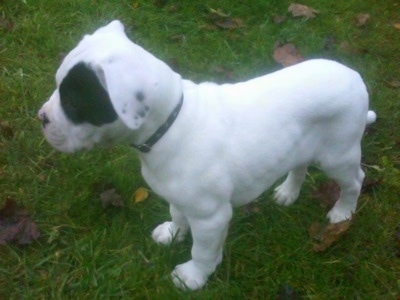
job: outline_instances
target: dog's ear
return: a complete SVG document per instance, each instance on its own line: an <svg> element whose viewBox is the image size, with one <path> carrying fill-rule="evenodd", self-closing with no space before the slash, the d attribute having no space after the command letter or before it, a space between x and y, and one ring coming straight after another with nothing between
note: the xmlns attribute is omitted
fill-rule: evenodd
<svg viewBox="0 0 400 300"><path fill-rule="evenodd" d="M101 27L94 32L94 34L99 33L110 32L114 33L116 32L120 33L124 33L124 25L118 20L114 20L105 26Z"/></svg>
<svg viewBox="0 0 400 300"><path fill-rule="evenodd" d="M97 73L97 72L84 63L80 62L72 67L60 84L59 88L60 100L61 104L66 116L72 123L76 124L89 123L95 126L100 126L104 124L111 123L117 119L117 114L113 107L109 96L104 85L104 81Z"/></svg>
<svg viewBox="0 0 400 300"><path fill-rule="evenodd" d="M140 72L137 70L143 70L143 68L130 68L127 64L122 61L114 61L110 60L102 65L95 65L93 67L101 84L107 91L115 111L128 128L136 130L143 124L150 110L150 96L145 93L152 88L155 89L148 77L146 77L146 71Z"/></svg>

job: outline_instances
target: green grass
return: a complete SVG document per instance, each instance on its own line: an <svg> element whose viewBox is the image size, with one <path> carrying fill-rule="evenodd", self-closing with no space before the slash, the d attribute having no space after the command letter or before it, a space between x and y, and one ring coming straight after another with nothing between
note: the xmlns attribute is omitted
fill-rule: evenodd
<svg viewBox="0 0 400 300"><path fill-rule="evenodd" d="M400 91L387 83L400 79L400 31L392 25L400 22L398 1L351 0L347 1L303 1L321 12L315 19L307 20L289 18L282 24L273 23L273 15L286 15L290 1L267 0L247 1L168 1L164 7L145 0L132 1L70 0L61 1L29 0L2 0L0 7L0 121L9 123L14 133L14 137L0 136L0 204L7 198L13 198L27 207L40 228L42 237L31 245L24 247L14 245L0 246L0 299L7 299L247 299L274 299L282 286L290 287L305 299L398 299L400 295L400 241L395 239L395 233L400 231L400 149ZM233 81L243 80L281 68L273 61L272 54L276 42L292 42L306 58L325 57L340 61L358 70L366 80L371 96L371 107L378 113L378 120L363 140L364 164L379 166L383 171L366 168L368 178L381 180L372 191L361 196L355 222L345 236L325 253L314 253L306 230L314 221L323 221L326 211L311 199L311 190L326 178L313 171L308 177L299 202L288 208L279 207L271 203L271 193L267 192L256 204L257 210L250 214L240 209L236 210L225 249L224 261L203 290L192 293L181 292L173 287L169 274L175 265L189 259L191 240L164 248L153 243L149 235L154 226L168 219L168 205L152 193L147 201L136 205L131 197L138 187L146 186L140 174L139 163L131 148L123 146L70 156L56 152L44 141L35 113L54 88L54 76L62 54L73 48L83 34L89 32L115 18L121 19L126 24L128 35L135 41L171 65L186 77L198 82L208 80L223 82L226 76L218 70L223 68L232 72ZM210 6L244 21L245 27L232 30L208 30ZM102 208L98 195L108 186L113 186L125 198L126 208ZM355 27L355 16L360 13L369 13L372 17L364 27ZM341 50L339 46L344 40L349 42L352 50ZM334 38L336 42L328 49L323 48L328 38Z"/></svg>

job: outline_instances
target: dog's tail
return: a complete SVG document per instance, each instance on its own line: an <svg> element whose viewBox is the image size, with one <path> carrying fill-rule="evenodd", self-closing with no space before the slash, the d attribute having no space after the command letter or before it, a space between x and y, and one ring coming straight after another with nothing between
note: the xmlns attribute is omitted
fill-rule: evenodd
<svg viewBox="0 0 400 300"><path fill-rule="evenodd" d="M375 122L377 117L376 113L374 111L370 110L369 112L368 110L367 117L367 125L371 124Z"/></svg>

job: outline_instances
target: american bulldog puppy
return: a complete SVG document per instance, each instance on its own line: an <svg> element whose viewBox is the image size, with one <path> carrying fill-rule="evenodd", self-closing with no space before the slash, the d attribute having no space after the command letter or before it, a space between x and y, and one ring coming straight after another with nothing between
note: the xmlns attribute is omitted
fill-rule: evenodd
<svg viewBox="0 0 400 300"><path fill-rule="evenodd" d="M170 244L173 238L180 242L190 230L193 238L190 260L177 266L172 273L173 282L179 287L194 290L203 287L222 259L223 247L234 207L248 203L260 195L278 179L288 173L286 180L275 189L275 201L283 205L290 205L297 199L309 165L314 164L340 185L341 197L326 216L333 223L350 219L355 212L364 174L360 167L361 151L360 144L366 125L375 121L376 114L368 109L368 95L364 82L357 72L337 62L321 59L309 60L273 73L236 84L194 83L183 78L160 60L127 38L122 22L115 21L84 37L74 49L67 55L56 73L56 88L50 98L38 112L45 137L52 146L61 151L71 153L99 145L110 146L121 143L133 145L141 161L143 177L152 189L170 204L171 220L161 224L152 233L152 238L159 244Z"/></svg>

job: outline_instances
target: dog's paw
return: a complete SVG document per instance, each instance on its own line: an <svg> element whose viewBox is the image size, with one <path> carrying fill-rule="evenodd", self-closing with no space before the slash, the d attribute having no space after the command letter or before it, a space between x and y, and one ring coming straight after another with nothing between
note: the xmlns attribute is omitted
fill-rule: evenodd
<svg viewBox="0 0 400 300"><path fill-rule="evenodd" d="M196 290L202 288L206 284L208 276L201 271L195 264L192 260L180 265L177 265L171 275L174 283L178 288L185 290L189 289L192 290Z"/></svg>
<svg viewBox="0 0 400 300"><path fill-rule="evenodd" d="M184 238L184 233L180 232L178 232L180 231L175 229L172 222L163 222L165 223L161 224L154 229L152 233L152 237L155 242L160 244L167 245L171 244L171 243L174 239L179 242L183 240Z"/></svg>
<svg viewBox="0 0 400 300"><path fill-rule="evenodd" d="M299 191L295 191L290 187L289 187L284 183L274 189L274 196L275 202L281 205L288 206L295 202L299 195Z"/></svg>
<svg viewBox="0 0 400 300"><path fill-rule="evenodd" d="M327 216L327 217L332 224L334 223L338 223L344 221L351 220L353 213L351 210L338 207L339 206L334 206L329 212Z"/></svg>

